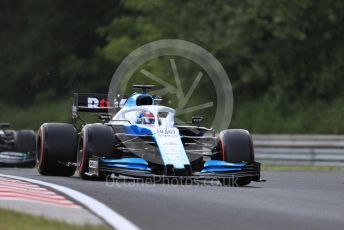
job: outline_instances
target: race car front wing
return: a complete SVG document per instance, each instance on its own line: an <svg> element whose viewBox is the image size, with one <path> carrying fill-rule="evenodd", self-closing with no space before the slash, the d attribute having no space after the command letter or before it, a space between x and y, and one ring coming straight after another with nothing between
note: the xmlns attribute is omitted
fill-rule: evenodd
<svg viewBox="0 0 344 230"><path fill-rule="evenodd" d="M261 181L260 176L260 163L256 162L248 163L230 163L222 161L218 161L212 160L205 162L203 170L198 172L192 172L188 175L172 174L167 175L154 173L144 159L140 158L105 159L103 158L91 158L89 162L89 171L87 174L90 176L99 176L100 173L119 175L145 179L154 179L154 181L161 181L173 179L184 180L218 180L225 179L248 178L252 181Z"/></svg>
<svg viewBox="0 0 344 230"><path fill-rule="evenodd" d="M35 155L26 153L10 152L0 152L0 166L7 167L34 167L36 160Z"/></svg>

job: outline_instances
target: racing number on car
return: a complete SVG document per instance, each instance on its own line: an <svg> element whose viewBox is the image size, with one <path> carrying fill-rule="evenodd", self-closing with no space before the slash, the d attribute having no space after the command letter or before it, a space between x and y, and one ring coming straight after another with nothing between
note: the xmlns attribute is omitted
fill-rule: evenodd
<svg viewBox="0 0 344 230"><path fill-rule="evenodd" d="M98 162L93 160L89 160L89 168L97 169L98 167Z"/></svg>

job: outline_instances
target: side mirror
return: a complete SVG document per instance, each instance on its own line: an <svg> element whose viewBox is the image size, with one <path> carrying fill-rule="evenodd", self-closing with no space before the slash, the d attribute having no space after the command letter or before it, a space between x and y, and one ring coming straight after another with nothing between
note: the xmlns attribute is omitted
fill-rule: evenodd
<svg viewBox="0 0 344 230"><path fill-rule="evenodd" d="M192 117L192 124L194 125L198 125L203 121L203 117Z"/></svg>
<svg viewBox="0 0 344 230"><path fill-rule="evenodd" d="M156 105L160 105L160 104L162 101L163 100L161 96L158 95L154 97L154 104Z"/></svg>

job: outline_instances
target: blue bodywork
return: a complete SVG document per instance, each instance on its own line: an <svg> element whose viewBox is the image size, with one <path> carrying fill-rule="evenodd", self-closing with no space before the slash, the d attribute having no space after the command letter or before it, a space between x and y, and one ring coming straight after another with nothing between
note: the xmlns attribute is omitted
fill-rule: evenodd
<svg viewBox="0 0 344 230"><path fill-rule="evenodd" d="M124 106L127 107L132 107L137 106L136 102L138 97L145 96L146 98L146 96L151 98L153 103L154 99L150 94L143 93L145 94L141 93L135 93L130 97L128 98Z"/></svg>
<svg viewBox="0 0 344 230"><path fill-rule="evenodd" d="M129 126L124 126L124 130L126 134L143 135L152 135L151 129L147 128L137 125L134 124Z"/></svg>
<svg viewBox="0 0 344 230"><path fill-rule="evenodd" d="M141 158L133 158L111 159L105 159L101 158L100 161L102 164L108 167L114 167L130 169L147 171L151 171L151 168L149 167L149 163L145 160ZM243 170L241 169L247 165L244 163L231 163L223 161L217 160L210 160L204 163L204 167L201 173L218 172L223 172L234 171Z"/></svg>
<svg viewBox="0 0 344 230"><path fill-rule="evenodd" d="M204 173L215 172L221 172L234 171L243 170L241 169L247 165L244 163L231 163L223 161L217 160L210 160L204 163L204 169L200 172Z"/></svg>
<svg viewBox="0 0 344 230"><path fill-rule="evenodd" d="M148 165L148 162L145 160L141 158L123 158L121 159L100 159L100 162L104 165L108 167L114 167L130 169L141 170L147 171L151 171L151 169Z"/></svg>

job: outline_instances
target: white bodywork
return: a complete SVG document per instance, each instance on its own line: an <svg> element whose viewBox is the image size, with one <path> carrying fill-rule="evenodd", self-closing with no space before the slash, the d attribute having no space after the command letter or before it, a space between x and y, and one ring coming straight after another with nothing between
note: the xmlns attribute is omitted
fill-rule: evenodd
<svg viewBox="0 0 344 230"><path fill-rule="evenodd" d="M175 110L171 108L163 106L151 105L144 105L146 106L125 107L120 110L112 119L113 120L109 123L114 125L119 124L127 126L136 125L151 130L152 134L155 139L161 154L163 161L165 165L173 165L177 169L184 169L186 165L190 165L189 161L179 134L179 131L174 125ZM137 124L137 117L139 113L144 112L151 112L154 116L155 121L154 124Z"/></svg>

